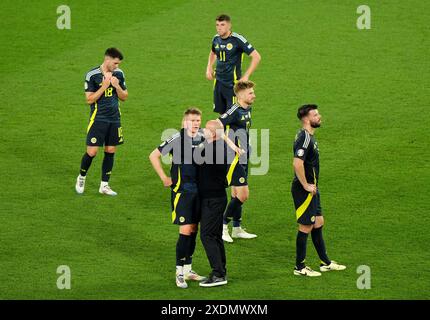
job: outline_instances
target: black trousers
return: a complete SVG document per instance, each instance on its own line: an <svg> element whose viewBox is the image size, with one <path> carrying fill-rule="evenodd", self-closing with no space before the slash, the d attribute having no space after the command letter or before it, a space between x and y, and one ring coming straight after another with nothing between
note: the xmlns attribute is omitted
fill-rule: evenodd
<svg viewBox="0 0 430 320"><path fill-rule="evenodd" d="M205 198L201 199L201 210L200 233L201 240L214 275L220 277L224 277L226 274L226 258L224 244L222 239L223 219L223 215L227 205L227 197L225 196L220 198Z"/></svg>

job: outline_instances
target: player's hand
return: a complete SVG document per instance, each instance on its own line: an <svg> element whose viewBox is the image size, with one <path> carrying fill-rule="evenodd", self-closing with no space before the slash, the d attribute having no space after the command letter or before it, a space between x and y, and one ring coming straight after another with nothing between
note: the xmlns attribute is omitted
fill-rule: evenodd
<svg viewBox="0 0 430 320"><path fill-rule="evenodd" d="M236 146L234 150L236 153L237 154L240 156L243 156L241 155L245 154L245 150L237 146Z"/></svg>
<svg viewBox="0 0 430 320"><path fill-rule="evenodd" d="M242 82L249 81L249 76L245 75L244 75L238 80L240 81L244 81Z"/></svg>
<svg viewBox="0 0 430 320"><path fill-rule="evenodd" d="M308 185L304 186L304 189L309 192L313 194L311 195L315 195L317 192L317 188L315 184L306 184Z"/></svg>
<svg viewBox="0 0 430 320"><path fill-rule="evenodd" d="M172 181L171 177L167 177L163 179L163 183L164 187L170 187L172 185Z"/></svg>
<svg viewBox="0 0 430 320"><path fill-rule="evenodd" d="M212 69L207 69L206 74L206 78L209 80L214 80L214 73Z"/></svg>
<svg viewBox="0 0 430 320"><path fill-rule="evenodd" d="M119 79L117 77L113 76L111 78L111 83L114 88L118 89L119 85Z"/></svg>
<svg viewBox="0 0 430 320"><path fill-rule="evenodd" d="M108 72L104 75L102 83L102 88L105 90L110 86L112 77L112 73Z"/></svg>

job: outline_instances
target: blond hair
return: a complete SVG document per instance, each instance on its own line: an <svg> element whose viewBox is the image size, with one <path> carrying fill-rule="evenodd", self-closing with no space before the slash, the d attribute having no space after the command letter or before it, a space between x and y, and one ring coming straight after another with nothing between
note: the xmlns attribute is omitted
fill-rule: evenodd
<svg viewBox="0 0 430 320"><path fill-rule="evenodd" d="M255 83L251 81L238 81L234 86L234 93L236 94L241 91L248 89L254 88L255 87Z"/></svg>

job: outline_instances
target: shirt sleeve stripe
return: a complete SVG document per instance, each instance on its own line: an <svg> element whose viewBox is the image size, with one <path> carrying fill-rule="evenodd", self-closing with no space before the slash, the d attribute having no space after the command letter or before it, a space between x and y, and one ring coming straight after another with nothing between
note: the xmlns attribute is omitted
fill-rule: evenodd
<svg viewBox="0 0 430 320"><path fill-rule="evenodd" d="M305 132L305 136L306 134L305 140L303 144L303 148L305 148L305 150L308 146L310 141L310 137L308 132L306 130Z"/></svg>
<svg viewBox="0 0 430 320"><path fill-rule="evenodd" d="M238 108L238 105L233 105L229 110L228 109L226 113L230 115Z"/></svg>
<svg viewBox="0 0 430 320"><path fill-rule="evenodd" d="M101 73L101 71L98 67L98 69L93 70L87 73L86 77L86 81L89 81L92 76L96 74Z"/></svg>
<svg viewBox="0 0 430 320"><path fill-rule="evenodd" d="M245 37L244 37L241 35L236 33L232 33L232 37L233 36L241 40L243 43L247 43L248 42Z"/></svg>

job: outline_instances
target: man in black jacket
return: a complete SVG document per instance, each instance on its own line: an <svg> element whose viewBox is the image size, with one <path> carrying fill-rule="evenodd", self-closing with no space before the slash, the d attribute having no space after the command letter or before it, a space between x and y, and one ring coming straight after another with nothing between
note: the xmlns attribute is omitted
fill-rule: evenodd
<svg viewBox="0 0 430 320"><path fill-rule="evenodd" d="M198 187L200 199L200 206L201 214L200 227L201 231L200 236L210 264L212 269L211 274L205 280L201 281L199 285L203 287L210 287L223 285L227 284L226 258L224 244L222 239L223 215L226 208L227 202L226 188L228 187L227 176L229 173L233 180L244 176L243 167L239 166L231 167L231 162L228 158L234 158L236 150L229 149L223 139L223 127L215 120L207 122L205 130L205 141L202 145L202 154L204 159L198 169Z"/></svg>

